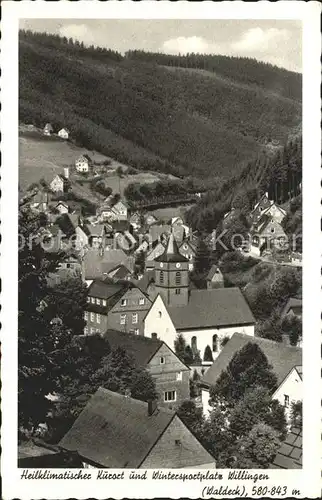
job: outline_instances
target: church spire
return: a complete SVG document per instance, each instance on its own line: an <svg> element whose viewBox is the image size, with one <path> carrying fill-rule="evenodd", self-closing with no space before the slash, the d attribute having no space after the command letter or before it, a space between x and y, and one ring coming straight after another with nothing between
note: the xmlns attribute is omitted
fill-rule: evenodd
<svg viewBox="0 0 322 500"><path fill-rule="evenodd" d="M187 262L188 260L187 258L180 254L178 246L173 233L171 232L170 236L168 240L165 252L155 259L155 261L160 262Z"/></svg>

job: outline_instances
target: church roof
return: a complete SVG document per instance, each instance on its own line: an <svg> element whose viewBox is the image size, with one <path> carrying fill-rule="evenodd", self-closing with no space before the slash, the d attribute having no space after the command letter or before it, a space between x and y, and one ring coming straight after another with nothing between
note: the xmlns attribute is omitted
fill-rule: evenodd
<svg viewBox="0 0 322 500"><path fill-rule="evenodd" d="M182 255L179 251L178 246L173 233L171 233L166 246L165 252L161 255L155 259L155 261L160 262L188 262L188 259Z"/></svg>
<svg viewBox="0 0 322 500"><path fill-rule="evenodd" d="M217 328L225 326L250 325L254 324L255 320L250 309L239 288L220 288L208 290L190 290L189 301L186 306L174 307L169 307L168 310L171 318L177 331L191 329L198 329Z"/></svg>

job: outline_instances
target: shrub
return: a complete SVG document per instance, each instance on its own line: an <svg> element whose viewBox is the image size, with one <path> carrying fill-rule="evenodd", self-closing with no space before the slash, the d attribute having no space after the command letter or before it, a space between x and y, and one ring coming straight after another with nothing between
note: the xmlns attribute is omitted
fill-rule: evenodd
<svg viewBox="0 0 322 500"><path fill-rule="evenodd" d="M212 352L210 347L211 346L207 345L204 352L204 361L211 361L212 363L213 359Z"/></svg>

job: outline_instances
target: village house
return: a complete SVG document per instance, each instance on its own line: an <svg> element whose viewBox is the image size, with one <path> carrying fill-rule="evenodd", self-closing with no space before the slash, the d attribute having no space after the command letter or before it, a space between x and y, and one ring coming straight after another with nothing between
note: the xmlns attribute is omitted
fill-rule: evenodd
<svg viewBox="0 0 322 500"><path fill-rule="evenodd" d="M155 259L164 253L165 249L165 244L162 242L156 242L152 249L147 253L145 261L145 268L147 271L155 268ZM165 240L166 239L162 240L165 241Z"/></svg>
<svg viewBox="0 0 322 500"><path fill-rule="evenodd" d="M222 273L219 268L216 264L213 264L206 277L207 289L222 288L224 287L224 278Z"/></svg>
<svg viewBox="0 0 322 500"><path fill-rule="evenodd" d="M125 221L128 219L129 215L129 207L125 200L120 200L112 206L112 211L114 215L114 219L120 221Z"/></svg>
<svg viewBox="0 0 322 500"><path fill-rule="evenodd" d="M266 215L270 217L275 221L281 224L283 220L286 216L287 214L286 210L285 210L274 202L271 202L271 205L267 209L263 211L262 215Z"/></svg>
<svg viewBox="0 0 322 500"><path fill-rule="evenodd" d="M58 131L58 136L63 139L68 140L69 136L69 132L70 133L68 129L64 128L63 128Z"/></svg>
<svg viewBox="0 0 322 500"><path fill-rule="evenodd" d="M269 200L268 193L269 192L265 192L261 197L254 207L250 214L250 218L253 223L256 223L261 217L265 210L266 211L272 205L273 201Z"/></svg>
<svg viewBox="0 0 322 500"><path fill-rule="evenodd" d="M202 390L202 402L204 415L208 416L212 408L209 404L209 396L210 388L215 385L221 374L228 366L234 355L242 348L250 342L257 344L266 357L274 372L277 377L278 386L272 395L272 399L276 399L284 406L286 416L289 420L290 416L292 402L302 401L302 393L303 389L302 378L302 349L260 337L250 337L247 335L239 333L235 333L225 345L216 360L206 372L200 383Z"/></svg>
<svg viewBox="0 0 322 500"><path fill-rule="evenodd" d="M103 280L94 280L88 289L87 304L84 316L86 323L84 334L92 334L98 332L103 333L108 329L113 329L131 333L138 335L143 335L143 321L147 312L151 306L151 302L148 296L133 284L128 281L115 283L108 279Z"/></svg>
<svg viewBox="0 0 322 500"><path fill-rule="evenodd" d="M301 319L302 317L302 299L292 297L291 299L290 297L283 309L281 314L281 318L295 316Z"/></svg>
<svg viewBox="0 0 322 500"><path fill-rule="evenodd" d="M188 268L189 266L189 271L192 271L194 268L194 261L196 253L196 248L194 244L188 240L184 240L179 247L179 251L181 255L182 255L187 259L188 259L189 263Z"/></svg>
<svg viewBox="0 0 322 500"><path fill-rule="evenodd" d="M105 230L105 226L102 224L86 224L84 227L84 231L85 233L88 237L88 243L91 248L97 249L101 247L104 247Z"/></svg>
<svg viewBox="0 0 322 500"><path fill-rule="evenodd" d="M77 452L83 461L84 467L95 468L128 468L135 469L180 468L208 464L212 468L216 467L215 460L205 449L174 411L159 406L154 402L145 402L131 398L127 395L122 395L100 387L91 398L84 409L59 444L62 449Z"/></svg>
<svg viewBox="0 0 322 500"><path fill-rule="evenodd" d="M84 173L88 173L91 167L92 161L88 154L82 154L75 162L75 167L77 172Z"/></svg>
<svg viewBox="0 0 322 500"><path fill-rule="evenodd" d="M51 190L52 191L56 193L66 193L68 190L70 184L69 179L69 168L65 167L63 171L65 173L55 175L49 185Z"/></svg>
<svg viewBox="0 0 322 500"><path fill-rule="evenodd" d="M58 201L58 202L54 207L54 209L60 213L60 214L64 214L69 212L69 207L67 203L63 201Z"/></svg>
<svg viewBox="0 0 322 500"><path fill-rule="evenodd" d="M32 198L30 202L30 208L38 212L46 212L48 208L48 193L44 191L40 190L38 190L32 197Z"/></svg>
<svg viewBox="0 0 322 500"><path fill-rule="evenodd" d="M190 374L190 370L167 345L163 341L113 330L109 330L103 335L108 341L111 349L120 348L124 349L134 360L136 365L147 369L152 377L155 383L158 396L158 404L167 408L174 409L180 406L183 401L190 399L190 391L189 386Z"/></svg>
<svg viewBox="0 0 322 500"><path fill-rule="evenodd" d="M44 128L43 130L43 134L47 136L51 136L53 132L53 128L51 124L49 123L47 123Z"/></svg>
<svg viewBox="0 0 322 500"><path fill-rule="evenodd" d="M148 213L144 215L145 223L146 224L149 226L153 224L156 224L158 221L157 217L152 213Z"/></svg>
<svg viewBox="0 0 322 500"><path fill-rule="evenodd" d="M103 279L107 277L109 272L117 266L124 265L132 274L134 267L134 261L133 257L126 255L124 251L120 249L113 249L101 251L102 250L89 248L83 257L82 263L83 273L82 271L83 279L88 286L96 279Z"/></svg>
<svg viewBox="0 0 322 500"><path fill-rule="evenodd" d="M189 261L179 253L178 247L173 235L171 233L165 252L155 259L155 291L156 297L144 320L144 335L151 337L153 333L172 348L177 334L181 333L196 355L203 359L207 345L211 348L213 359L218 356L224 339L229 338L236 332L244 333L253 337L255 320L248 305L241 292L238 288L222 288L205 290L191 289L189 281Z"/></svg>
<svg viewBox="0 0 322 500"><path fill-rule="evenodd" d="M264 214L261 218L256 221L253 225L250 232L251 236L251 252L257 255L261 255L263 250L284 249L287 242L287 236L282 227L280 223L273 219L271 216Z"/></svg>

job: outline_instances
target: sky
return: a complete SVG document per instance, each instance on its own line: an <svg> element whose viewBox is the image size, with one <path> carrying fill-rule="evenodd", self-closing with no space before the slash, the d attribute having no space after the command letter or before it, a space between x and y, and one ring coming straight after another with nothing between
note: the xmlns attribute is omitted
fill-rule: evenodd
<svg viewBox="0 0 322 500"><path fill-rule="evenodd" d="M91 44L106 47L123 53L129 50L139 49L148 51L169 53L174 54L192 52L250 57L282 67L292 71L302 72L301 50L302 42L302 30L300 21L276 20L145 20L60 19L25 19L20 21L20 28L53 33L82 41L86 44Z"/></svg>

